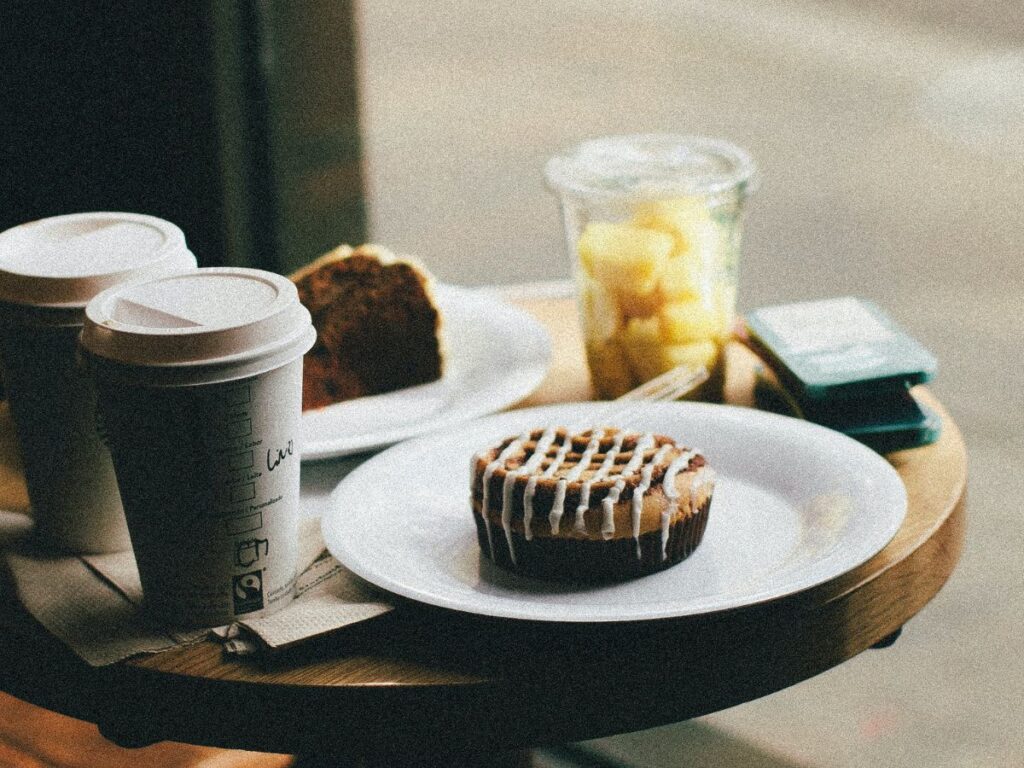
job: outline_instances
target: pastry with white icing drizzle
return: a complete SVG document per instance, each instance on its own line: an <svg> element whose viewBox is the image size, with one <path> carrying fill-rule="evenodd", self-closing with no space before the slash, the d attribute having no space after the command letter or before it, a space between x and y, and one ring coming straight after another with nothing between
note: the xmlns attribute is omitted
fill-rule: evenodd
<svg viewBox="0 0 1024 768"><path fill-rule="evenodd" d="M667 436L604 427L577 433L554 426L509 437L473 457L471 464L471 503L482 553L498 565L518 573L567 580L598 580L631 578L660 570L687 558L701 542L707 522L714 486L714 473L698 450L682 446Z"/></svg>

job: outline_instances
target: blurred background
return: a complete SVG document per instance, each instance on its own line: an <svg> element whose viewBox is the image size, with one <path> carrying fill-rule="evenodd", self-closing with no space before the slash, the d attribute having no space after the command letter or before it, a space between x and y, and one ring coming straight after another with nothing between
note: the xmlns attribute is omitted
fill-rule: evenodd
<svg viewBox="0 0 1024 768"><path fill-rule="evenodd" d="M99 14L86 3L8 3L0 27L0 140L0 229L45 215L92 209L128 209L159 215L180 223L202 264L246 264L288 272L339 243L371 240L420 257L443 281L473 285L558 280L570 276L556 200L544 187L541 170L548 156L582 139L607 134L667 131L724 137L749 149L760 166L760 188L749 202L739 293L740 310L792 300L853 294L877 301L938 356L941 370L932 387L965 433L971 462L968 541L953 580L888 649L865 653L840 667L778 694L693 722L541 752L540 765L649 766L1024 766L1024 652L1024 526L1020 525L1024 452L1024 210L1024 36L1019 3L954 0L746 0L521 0L509 4L474 0L318 0L265 2L185 2Z"/></svg>

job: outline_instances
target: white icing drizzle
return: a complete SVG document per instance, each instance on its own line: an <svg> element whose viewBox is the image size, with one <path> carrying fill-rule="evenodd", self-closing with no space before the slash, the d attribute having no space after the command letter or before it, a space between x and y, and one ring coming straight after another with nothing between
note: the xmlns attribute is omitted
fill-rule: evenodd
<svg viewBox="0 0 1024 768"><path fill-rule="evenodd" d="M646 433L639 437L630 459L618 474L610 475L628 433L620 430L597 469L582 485L573 528L582 533L586 532L585 513L588 509L593 484L606 479L615 481L602 501L602 535L606 540L612 538L615 532L614 509L626 487L627 478L640 471L640 478L631 500L631 524L638 559L642 556L639 538L644 496L649 491L654 472L673 448L672 443L662 445L647 462L645 454L656 442L653 433ZM512 563L516 564L511 525L513 497L517 477L529 476L524 493L524 537L533 540L532 525L536 487L539 480L555 477L572 448L574 435L566 429L563 440L550 463L541 474L537 471L557 437L558 428L550 425L539 437L530 456L518 469L508 472L503 481L501 519ZM558 535L569 484L577 482L589 468L607 430L595 428L577 464L557 481L552 505L548 518L552 534ZM681 452L665 469L663 488L668 504L661 514L662 559L667 558L667 546L672 515L679 508L680 495L676 487L677 474L686 469L699 451L691 449ZM506 464L530 439L532 432L526 432L510 442L486 467L483 474L482 509L489 547L493 558L493 534L488 514L490 483L495 471ZM696 509L701 493L714 484L715 475L709 467L701 467L691 479L687 501L691 511ZM472 456L471 469L474 475L482 454Z"/></svg>
<svg viewBox="0 0 1024 768"><path fill-rule="evenodd" d="M614 519L614 505L617 500L619 495L624 487L625 481L620 478L606 496L602 503L602 509L603 513L602 518L601 529L602 537L607 540L613 536L615 528ZM614 493L614 497L610 503L607 503L608 498Z"/></svg>
<svg viewBox="0 0 1024 768"><path fill-rule="evenodd" d="M679 471L687 467L692 459L698 454L698 451L692 449L683 452L670 464L666 471L663 481L663 485L665 494L669 499L674 501L678 499L679 494L675 487L675 479Z"/></svg>
<svg viewBox="0 0 1024 768"><path fill-rule="evenodd" d="M536 486L539 479L537 475L532 475L528 481L524 493L524 536L527 541L531 541L533 537L532 530L532 522L534 511L533 506L533 502Z"/></svg>
<svg viewBox="0 0 1024 768"><path fill-rule="evenodd" d="M593 474L584 483L581 489L580 502L576 510L574 529L581 533L585 533L586 529L585 518L585 513L589 507L589 499L593 483L600 481L609 473L621 449L625 436L625 432L619 431L603 462ZM606 520L601 524L603 533ZM612 518L612 532L614 532L614 522Z"/></svg>
<svg viewBox="0 0 1024 768"><path fill-rule="evenodd" d="M614 533L614 505L618 502L622 492L625 488L626 478L632 475L643 463L646 450L654 443L654 437L652 433L646 433L638 439L633 455L618 475L613 478L616 482L602 501L602 534L606 539L611 537Z"/></svg>
<svg viewBox="0 0 1024 768"><path fill-rule="evenodd" d="M522 468L521 473L533 473L541 463L546 456L557 434L557 427L551 426L546 429L539 438L536 444L534 452Z"/></svg>
<svg viewBox="0 0 1024 768"><path fill-rule="evenodd" d="M517 476L517 472L508 472L505 477L502 490L503 499L502 506L501 520L507 543L510 557L513 565L517 564L511 529L511 499Z"/></svg>
<svg viewBox="0 0 1024 768"><path fill-rule="evenodd" d="M572 446L572 436L567 430L563 441L550 464L539 477L535 475L530 478L524 491L524 535L527 540L532 540L532 521L534 514L534 502L536 486L539 478L550 478L558 470ZM544 453L540 455L539 463L552 443L557 433L555 428L549 428L552 437L545 446ZM536 470L535 465L530 471ZM538 449L536 456L541 453Z"/></svg>
<svg viewBox="0 0 1024 768"><path fill-rule="evenodd" d="M534 447L534 451L526 462L517 470L507 473L503 485L503 494L501 520L513 566L517 564L511 529L512 505L512 495L517 478L534 472L543 459L555 436L555 426L547 428L538 439ZM528 513L532 518L532 503L529 512L524 507L524 527L529 531L529 520L525 518Z"/></svg>
<svg viewBox="0 0 1024 768"><path fill-rule="evenodd" d="M578 480L589 467L594 455L598 452L600 445L600 441L604 434L604 430L593 430L591 438L586 447L578 463L566 474L565 479L570 483Z"/></svg>
<svg viewBox="0 0 1024 768"><path fill-rule="evenodd" d="M690 509L695 513L697 509L699 498L704 491L713 487L715 479L714 471L709 467L705 465L698 470L692 480L690 490Z"/></svg>
<svg viewBox="0 0 1024 768"><path fill-rule="evenodd" d="M567 485L567 481L563 478L558 480L552 505L549 515L549 522L551 529L552 535L557 535L559 532L560 521L563 513L564 502Z"/></svg>
<svg viewBox="0 0 1024 768"><path fill-rule="evenodd" d="M618 501L621 494L624 489L626 480L625 479L627 473L625 471L619 475L615 483L608 493L602 501L603 516L602 527L602 534L606 530L614 531L614 506Z"/></svg>
<svg viewBox="0 0 1024 768"><path fill-rule="evenodd" d="M482 492L481 509L487 535L490 553L492 560L494 554L492 530L488 514L489 494L489 484L494 473L498 468L503 466L514 453L522 448L522 444L529 439L530 433L526 432L510 442L497 458L489 463L485 469L482 481Z"/></svg>
<svg viewBox="0 0 1024 768"><path fill-rule="evenodd" d="M551 478L561 466L572 447L572 434L566 430L564 439L551 463L539 477L544 478ZM528 484L524 494L524 509L532 522L533 512L533 504L537 480L535 476ZM556 520L549 513L549 520L554 534L558 534L558 525L560 514ZM532 531L528 522L526 528L526 539L532 539ZM556 486L555 504L560 506L559 495L559 490ZM564 502L565 486L559 481L561 488L561 498Z"/></svg>
<svg viewBox="0 0 1024 768"><path fill-rule="evenodd" d="M541 477L545 478L549 478L553 476L561 466L572 447L572 439L573 435L567 431L563 442L560 446L552 462L546 470L542 473Z"/></svg>
<svg viewBox="0 0 1024 768"><path fill-rule="evenodd" d="M653 443L653 434L645 433L636 443L633 456L619 474L613 477L616 481L602 502L602 519L601 530L602 536L606 541L614 535L615 528L614 519L614 506L625 486L625 478L633 474L643 461L644 453L649 445ZM626 433L620 433L616 448L620 448ZM586 501L589 506L589 488Z"/></svg>
<svg viewBox="0 0 1024 768"><path fill-rule="evenodd" d="M624 467L622 474L623 477L629 476L640 468L644 461L644 456L647 449L653 446L655 441L653 433L647 432L640 437L634 450L634 454L631 458L629 463Z"/></svg>
<svg viewBox="0 0 1024 768"><path fill-rule="evenodd" d="M663 489L669 503L662 512L661 519L661 538L662 560L667 559L667 547L671 517L678 507L679 495L675 485L675 480L680 470L688 467L690 462L699 452L694 449L683 452L670 464L666 471L663 481ZM691 489L690 506L693 507L693 484L691 483Z"/></svg>
<svg viewBox="0 0 1024 768"><path fill-rule="evenodd" d="M654 455L651 461L643 466L640 477L640 481L632 496L631 512L632 533L635 543L637 558L641 559L641 549L639 539L643 498L651 484L654 470L661 462L672 447L670 443L665 443Z"/></svg>
<svg viewBox="0 0 1024 768"><path fill-rule="evenodd" d="M558 535L561 519L564 513L564 501L568 484L574 482L579 478L589 465L593 456L599 448L604 431L595 429L578 463L564 477L559 479L556 488L555 497L549 515L549 521L553 535ZM571 436L567 435L566 441L571 443Z"/></svg>
<svg viewBox="0 0 1024 768"><path fill-rule="evenodd" d="M675 504L670 504L661 512L661 558L663 562L667 557L667 545L670 529L671 515L675 507Z"/></svg>

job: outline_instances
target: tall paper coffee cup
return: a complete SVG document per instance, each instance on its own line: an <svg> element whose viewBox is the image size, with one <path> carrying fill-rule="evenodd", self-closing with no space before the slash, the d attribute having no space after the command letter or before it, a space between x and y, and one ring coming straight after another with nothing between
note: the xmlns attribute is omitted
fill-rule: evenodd
<svg viewBox="0 0 1024 768"><path fill-rule="evenodd" d="M308 312L299 302L294 285L284 277L257 270L218 267L108 291L90 302L80 345L96 380L100 409L111 450L148 610L158 619L177 626L215 626L276 611L291 602L296 577L300 463L298 441L300 428L302 357L316 338Z"/></svg>
<svg viewBox="0 0 1024 768"><path fill-rule="evenodd" d="M45 219L16 227L0 234L0 366L21 450L36 534L43 544L79 554L126 550L130 543L109 453L96 431L95 391L76 361L77 339L82 328L85 304L97 293L115 284L193 269L197 265L178 226L153 217L126 213L84 213Z"/></svg>

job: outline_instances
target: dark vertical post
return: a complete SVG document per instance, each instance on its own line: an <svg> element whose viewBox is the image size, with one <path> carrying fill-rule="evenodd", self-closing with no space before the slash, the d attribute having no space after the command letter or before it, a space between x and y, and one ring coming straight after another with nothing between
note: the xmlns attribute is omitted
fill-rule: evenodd
<svg viewBox="0 0 1024 768"><path fill-rule="evenodd" d="M220 264L225 257L222 194L214 100L215 77L205 2L92 4L76 0L9 0L0 10L0 228L41 217L83 210L127 210L157 215L180 224L201 264Z"/></svg>
<svg viewBox="0 0 1024 768"><path fill-rule="evenodd" d="M353 0L310 0L300 3L262 1L258 3L269 38L263 61L271 107L270 126L272 161L277 190L279 259L283 271L290 271L342 242L357 244L366 239L360 128L356 22Z"/></svg>
<svg viewBox="0 0 1024 768"><path fill-rule="evenodd" d="M363 242L366 226L363 200L354 8L351 0L309 0L300 4L267 0L183 0L179 2L86 3L81 0L10 0L0 5L0 229L49 215L85 210L128 210L158 215L179 224L202 265L235 264L288 272L341 242Z"/></svg>

